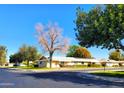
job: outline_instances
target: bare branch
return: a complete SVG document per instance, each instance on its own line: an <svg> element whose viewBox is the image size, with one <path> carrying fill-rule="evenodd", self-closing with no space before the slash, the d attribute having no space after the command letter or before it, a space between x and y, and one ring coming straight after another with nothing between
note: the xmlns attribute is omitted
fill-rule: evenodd
<svg viewBox="0 0 124 93"><path fill-rule="evenodd" d="M58 25L54 24L49 24L46 26L43 25L38 23L35 28L37 32L37 35L39 43L42 47L42 48L48 52L49 54L50 63L51 65L52 57L52 56L55 51L59 51L63 53L65 53L69 47L68 43L68 39L63 37L62 36L61 31L62 33L62 30Z"/></svg>
<svg viewBox="0 0 124 93"><path fill-rule="evenodd" d="M51 52L58 51L65 52L67 50L68 46L68 39L67 39L63 37L62 36L61 31L62 33L62 30L58 25L54 24L48 24L47 26L41 25L43 24L38 23L35 28L37 32L38 40L40 44L47 52Z"/></svg>

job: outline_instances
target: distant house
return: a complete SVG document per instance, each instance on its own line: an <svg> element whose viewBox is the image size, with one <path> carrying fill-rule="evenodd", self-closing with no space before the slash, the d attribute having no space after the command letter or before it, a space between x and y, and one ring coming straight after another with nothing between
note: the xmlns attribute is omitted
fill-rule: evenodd
<svg viewBox="0 0 124 93"><path fill-rule="evenodd" d="M52 67L55 68L59 68L63 66L67 66L82 65L88 65L89 63L93 64L93 63L101 65L102 62L105 62L106 64L106 66L119 66L120 62L123 66L124 65L124 61L117 61L113 60L99 59L101 60L96 59L82 58L67 57L53 57L52 60ZM43 56L43 57L40 58L40 60L38 60L38 66L41 67L50 67L49 60L48 58Z"/></svg>
<svg viewBox="0 0 124 93"><path fill-rule="evenodd" d="M48 62L48 58L47 58L43 56L38 60L37 61L38 67L47 67Z"/></svg>
<svg viewBox="0 0 124 93"><path fill-rule="evenodd" d="M113 66L119 66L120 62L123 66L124 65L124 61L119 61L113 60L107 59L109 60L103 59L99 60L101 62L99 63L105 62L106 63L106 67L107 66L113 67L111 66L115 67Z"/></svg>
<svg viewBox="0 0 124 93"><path fill-rule="evenodd" d="M88 65L88 63L94 63L99 64L99 61L95 59L79 58L69 57L53 57L52 60L52 67L54 68L58 68L64 66L68 66L79 65L83 65L81 64L85 65ZM46 65L46 67L50 67L49 63L49 59L45 57L44 57L40 58L40 60L38 62L39 67L42 67Z"/></svg>

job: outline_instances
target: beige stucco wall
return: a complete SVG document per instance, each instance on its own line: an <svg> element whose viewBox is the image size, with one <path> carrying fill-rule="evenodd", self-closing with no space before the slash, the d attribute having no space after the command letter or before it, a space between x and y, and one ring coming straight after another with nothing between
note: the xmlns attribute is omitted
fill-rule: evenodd
<svg viewBox="0 0 124 93"><path fill-rule="evenodd" d="M53 61L52 64L52 68L59 68L60 66L59 67L59 62ZM47 63L47 67L50 67L50 63L48 61Z"/></svg>
<svg viewBox="0 0 124 93"><path fill-rule="evenodd" d="M115 65L119 66L119 64L117 63L107 63L106 65L111 67Z"/></svg>

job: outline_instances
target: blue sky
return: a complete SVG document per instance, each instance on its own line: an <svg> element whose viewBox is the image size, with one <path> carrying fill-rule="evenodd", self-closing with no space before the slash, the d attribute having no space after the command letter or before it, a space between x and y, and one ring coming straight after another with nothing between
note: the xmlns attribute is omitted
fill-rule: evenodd
<svg viewBox="0 0 124 93"><path fill-rule="evenodd" d="M40 51L41 51L40 46L38 43L36 36L35 38L35 33L36 33L34 28L35 24L40 22L44 24L46 24L49 22L56 22L58 23L60 27L64 29L63 34L66 37L70 38L70 44L78 44L76 40L75 39L75 30L74 32L75 25L73 21L75 20L76 16L76 8L79 6L85 10L85 11L89 11L91 8L95 6L96 5L66 5L44 5L28 5L24 4L26 5L0 5L0 44L3 45L7 46L8 50L8 56L13 53L17 52L19 47L23 44L27 44L36 46L39 50ZM97 58L107 58L108 56L109 51L107 49L103 49L92 47L93 48L89 48L89 50L94 57Z"/></svg>

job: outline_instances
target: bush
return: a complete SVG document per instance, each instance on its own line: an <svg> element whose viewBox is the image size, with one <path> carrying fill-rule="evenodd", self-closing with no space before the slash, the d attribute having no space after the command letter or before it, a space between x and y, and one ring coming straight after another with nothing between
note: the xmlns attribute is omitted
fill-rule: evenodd
<svg viewBox="0 0 124 93"><path fill-rule="evenodd" d="M60 67L64 67L64 65L60 64L59 65Z"/></svg>
<svg viewBox="0 0 124 93"><path fill-rule="evenodd" d="M38 64L34 64L34 67L38 67Z"/></svg>
<svg viewBox="0 0 124 93"><path fill-rule="evenodd" d="M6 63L5 66L9 66L9 63Z"/></svg>
<svg viewBox="0 0 124 93"><path fill-rule="evenodd" d="M114 65L111 67L119 67L119 65Z"/></svg>
<svg viewBox="0 0 124 93"><path fill-rule="evenodd" d="M23 61L22 64L27 65L27 61Z"/></svg>
<svg viewBox="0 0 124 93"><path fill-rule="evenodd" d="M122 65L123 67L122 63L119 63L120 68Z"/></svg>
<svg viewBox="0 0 124 93"><path fill-rule="evenodd" d="M97 64L91 64L91 67L101 67L101 65Z"/></svg>
<svg viewBox="0 0 124 93"><path fill-rule="evenodd" d="M91 63L87 63L89 64L86 66L91 67Z"/></svg>
<svg viewBox="0 0 124 93"><path fill-rule="evenodd" d="M104 68L106 66L106 62L102 62L101 64Z"/></svg>
<svg viewBox="0 0 124 93"><path fill-rule="evenodd" d="M20 64L15 63L13 66L15 67L20 66Z"/></svg>
<svg viewBox="0 0 124 93"><path fill-rule="evenodd" d="M87 67L87 65L75 65L74 67L80 68Z"/></svg>

